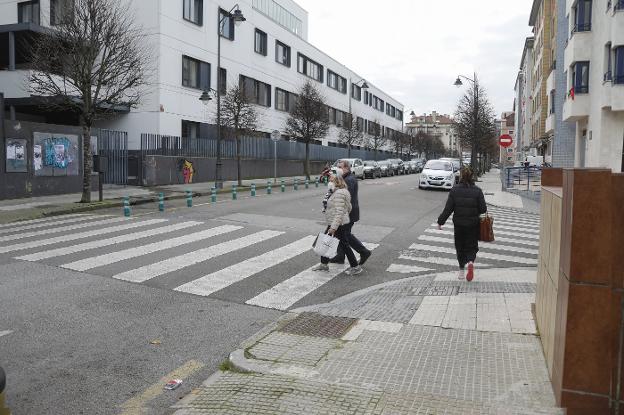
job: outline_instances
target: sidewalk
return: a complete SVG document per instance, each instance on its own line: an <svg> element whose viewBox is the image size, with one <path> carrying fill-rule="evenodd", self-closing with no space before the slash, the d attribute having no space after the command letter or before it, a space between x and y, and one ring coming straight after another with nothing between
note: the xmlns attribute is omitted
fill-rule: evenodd
<svg viewBox="0 0 624 415"><path fill-rule="evenodd" d="M534 213L540 213L540 203L522 196L502 190L502 185L500 173L499 169L492 169L478 179L481 180L476 184L482 189L485 194L486 202L496 206L520 209Z"/></svg>
<svg viewBox="0 0 624 415"><path fill-rule="evenodd" d="M186 190L191 190L196 197L210 195L215 182L206 182L202 183L181 184L151 187L105 185L103 190L104 202L98 202L99 196L97 190L92 192L91 204L80 204L81 194L79 193L5 200L0 201L0 224L64 214L82 212L110 207L121 206L124 197L130 197L131 204L153 203L157 202L159 193L164 193L166 200L186 198ZM254 182L259 190L266 187L268 181L274 182L272 177L267 179L243 180L243 187L237 187L241 191L248 191ZM297 177L287 177L283 179L288 186L292 186L295 179L299 179L299 185L303 188L305 179L302 175ZM230 192L236 181L226 181L223 188L220 192ZM283 178L278 178L278 186Z"/></svg>
<svg viewBox="0 0 624 415"><path fill-rule="evenodd" d="M215 375L174 406L175 415L222 414L564 414L556 407L540 342L536 334L531 309L535 294L536 271L532 268L479 270L475 282L458 281L452 272L402 279L356 292L327 304L295 310L242 344Z"/></svg>

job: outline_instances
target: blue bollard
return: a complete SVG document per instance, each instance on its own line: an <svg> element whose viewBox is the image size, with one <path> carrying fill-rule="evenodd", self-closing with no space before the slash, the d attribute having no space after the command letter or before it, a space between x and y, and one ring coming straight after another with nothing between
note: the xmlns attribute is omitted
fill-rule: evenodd
<svg viewBox="0 0 624 415"><path fill-rule="evenodd" d="M268 181L267 184L267 194L270 195L272 194L272 185L270 181Z"/></svg>
<svg viewBox="0 0 624 415"><path fill-rule="evenodd" d="M253 182L251 185L251 196L254 197L256 196L256 186Z"/></svg>
<svg viewBox="0 0 624 415"><path fill-rule="evenodd" d="M284 193L285 191L285 184L283 178L281 181L281 192Z"/></svg>
<svg viewBox="0 0 624 415"><path fill-rule="evenodd" d="M305 189L309 189L309 179L306 178L305 181Z"/></svg>
<svg viewBox="0 0 624 415"><path fill-rule="evenodd" d="M217 201L217 190L214 186L211 190L211 203L216 203Z"/></svg>
<svg viewBox="0 0 624 415"><path fill-rule="evenodd" d="M315 187L318 188L319 186L319 182L318 178L319 177L315 178Z"/></svg>
<svg viewBox="0 0 624 415"><path fill-rule="evenodd" d="M299 182L297 178L295 178L294 181L294 190L296 191L298 190L298 186Z"/></svg>
<svg viewBox="0 0 624 415"><path fill-rule="evenodd" d="M131 213L130 203L129 201L129 197L125 196L123 200L123 204L124 216L129 217L130 217Z"/></svg>
<svg viewBox="0 0 624 415"><path fill-rule="evenodd" d="M186 197L187 207L191 208L193 203L192 198L192 192L191 190L187 190L186 193Z"/></svg>
<svg viewBox="0 0 624 415"><path fill-rule="evenodd" d="M237 200L237 187L238 186L234 185L232 187L232 200Z"/></svg>
<svg viewBox="0 0 624 415"><path fill-rule="evenodd" d="M164 193L159 193L159 200L158 207L160 212L164 212L165 211L164 198Z"/></svg>

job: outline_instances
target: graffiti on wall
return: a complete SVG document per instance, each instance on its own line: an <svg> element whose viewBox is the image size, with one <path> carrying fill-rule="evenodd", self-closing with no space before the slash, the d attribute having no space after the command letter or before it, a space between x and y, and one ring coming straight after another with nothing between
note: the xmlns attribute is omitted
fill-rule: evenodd
<svg viewBox="0 0 624 415"><path fill-rule="evenodd" d="M182 174L183 179L185 184L189 184L192 183L194 174L196 172L194 167L193 162L186 159L180 159L178 162L178 169Z"/></svg>
<svg viewBox="0 0 624 415"><path fill-rule="evenodd" d="M80 159L80 149L78 136L74 135L39 133L34 133L34 147L38 150L34 156L35 174L41 176L65 176L78 175L80 171L79 161Z"/></svg>

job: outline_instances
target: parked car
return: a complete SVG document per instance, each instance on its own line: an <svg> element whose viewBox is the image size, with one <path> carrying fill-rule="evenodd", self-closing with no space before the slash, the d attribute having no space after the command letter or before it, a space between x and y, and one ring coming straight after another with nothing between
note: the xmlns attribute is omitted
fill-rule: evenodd
<svg viewBox="0 0 624 415"><path fill-rule="evenodd" d="M426 160L422 159L413 159L409 162L415 164L415 171L416 173L420 173L423 169L424 166L426 162Z"/></svg>
<svg viewBox="0 0 624 415"><path fill-rule="evenodd" d="M381 177L387 177L392 176L394 175L394 171L392 169L390 162L386 160L382 161L377 162L380 169Z"/></svg>
<svg viewBox="0 0 624 415"><path fill-rule="evenodd" d="M440 158L439 160L447 161L452 162L455 175L455 184L458 184L460 179L460 171L462 167L462 163L461 159L455 158Z"/></svg>
<svg viewBox="0 0 624 415"><path fill-rule="evenodd" d="M455 173L453 165L450 161L438 160L431 160L426 163L419 177L419 189L434 188L441 188L449 190L452 188L455 182Z"/></svg>
<svg viewBox="0 0 624 415"><path fill-rule="evenodd" d="M343 158L345 159L340 159L335 162L332 167L332 173L335 173L339 162L342 161L346 161L350 162L351 166L351 170L354 175L358 178L364 179L364 165L362 160L357 158Z"/></svg>
<svg viewBox="0 0 624 415"><path fill-rule="evenodd" d="M403 161L400 159L388 159L387 161L391 163L391 168L393 171L395 175L397 175L404 174L404 170Z"/></svg>
<svg viewBox="0 0 624 415"><path fill-rule="evenodd" d="M419 172L418 168L418 164L416 160L412 160L405 162L406 167L407 166L408 173L412 174L413 173L417 173Z"/></svg>
<svg viewBox="0 0 624 415"><path fill-rule="evenodd" d="M364 177L367 178L376 178L381 177L381 169L377 161L367 160L363 162L364 166Z"/></svg>

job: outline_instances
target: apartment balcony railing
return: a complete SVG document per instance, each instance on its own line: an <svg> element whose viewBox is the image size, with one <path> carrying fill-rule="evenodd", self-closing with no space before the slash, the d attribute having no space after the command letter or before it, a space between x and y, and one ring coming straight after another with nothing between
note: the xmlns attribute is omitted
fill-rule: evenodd
<svg viewBox="0 0 624 415"><path fill-rule="evenodd" d="M571 37L574 33L579 32L586 32L591 31L591 23L576 23L573 28L571 33ZM622 0L622 3L624 3L624 0Z"/></svg>
<svg viewBox="0 0 624 415"><path fill-rule="evenodd" d="M573 88L573 93L576 94L585 94L589 93L589 86L587 85L578 85Z"/></svg>
<svg viewBox="0 0 624 415"><path fill-rule="evenodd" d="M609 82L613 81L613 76L612 71L608 71L604 74L603 78L603 82Z"/></svg>

